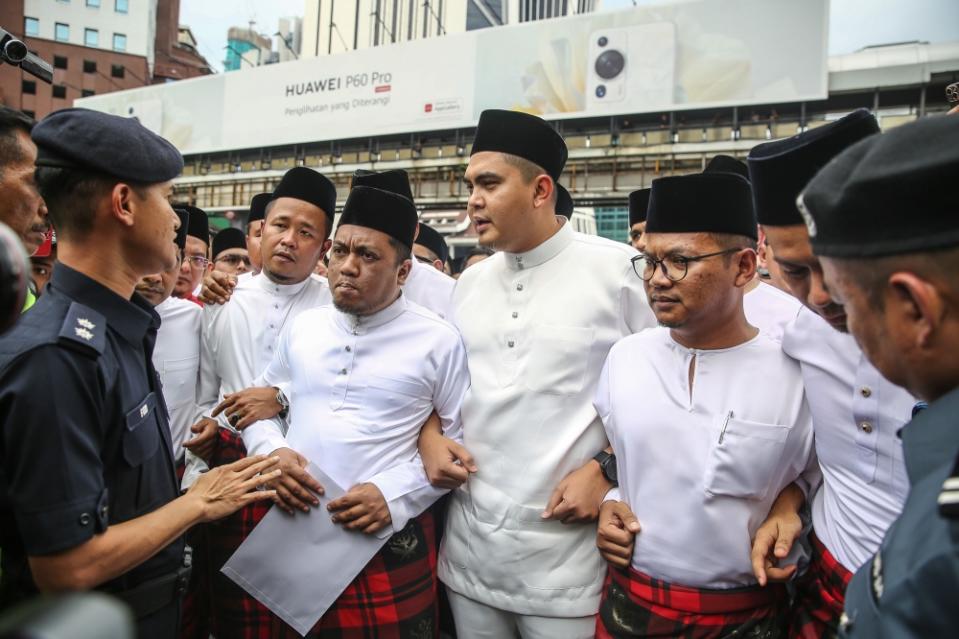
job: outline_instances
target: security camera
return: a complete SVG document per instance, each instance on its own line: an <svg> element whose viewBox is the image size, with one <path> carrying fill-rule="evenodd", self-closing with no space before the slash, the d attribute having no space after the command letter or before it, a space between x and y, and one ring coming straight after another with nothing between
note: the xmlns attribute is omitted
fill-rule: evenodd
<svg viewBox="0 0 959 639"><path fill-rule="evenodd" d="M53 79L53 67L37 55L29 51L26 44L1 27L0 28L0 63L5 63L18 67L45 82L52 83Z"/></svg>

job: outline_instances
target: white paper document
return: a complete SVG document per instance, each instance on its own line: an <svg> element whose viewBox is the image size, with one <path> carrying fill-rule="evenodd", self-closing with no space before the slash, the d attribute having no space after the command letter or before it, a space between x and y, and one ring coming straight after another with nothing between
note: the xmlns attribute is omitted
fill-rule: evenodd
<svg viewBox="0 0 959 639"><path fill-rule="evenodd" d="M272 508L222 568L223 573L303 636L308 633L344 590L365 567L389 538L348 531L332 521L325 505L346 492L311 462L307 470L326 489L320 505L305 513L298 511L292 517L278 508Z"/></svg>

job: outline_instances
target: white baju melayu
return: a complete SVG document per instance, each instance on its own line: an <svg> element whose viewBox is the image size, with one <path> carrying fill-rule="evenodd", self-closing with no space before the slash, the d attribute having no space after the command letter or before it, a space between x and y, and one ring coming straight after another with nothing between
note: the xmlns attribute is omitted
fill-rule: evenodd
<svg viewBox="0 0 959 639"><path fill-rule="evenodd" d="M196 303L170 296L154 308L162 319L153 353L153 362L161 380L163 396L170 414L171 439L173 447L173 459L178 460L184 451L182 444L191 437L190 428L196 415L196 398L199 370L202 309Z"/></svg>
<svg viewBox="0 0 959 639"><path fill-rule="evenodd" d="M887 530L900 513L909 488L898 431L909 421L916 399L903 389L888 382L867 360L851 335L839 332L815 313L804 308L794 322L787 327L783 342L783 351L800 362L815 431L816 448L824 481L812 501L813 528L818 538L842 566L853 573L876 552Z"/></svg>
<svg viewBox="0 0 959 639"><path fill-rule="evenodd" d="M461 441L460 407L470 383L465 350L457 330L431 312L401 297L374 315L359 317L341 312L331 305L302 312L284 331L271 364L253 385L268 386L291 383L290 429L287 434L274 420L257 422L243 431L242 437L250 454L265 454L287 446L306 456L344 489L367 481L377 486L387 502L392 520L392 532L397 532L448 491L430 486L417 449L419 432L435 407L446 436Z"/></svg>
<svg viewBox="0 0 959 639"><path fill-rule="evenodd" d="M452 300L456 280L428 265L422 264L413 257L410 272L402 288L405 296L411 301L432 311L444 319L451 320Z"/></svg>
<svg viewBox="0 0 959 639"><path fill-rule="evenodd" d="M750 556L752 538L782 489L795 481L806 492L817 480L811 421L798 364L783 353L780 344L761 334L736 347L713 350L688 349L674 341L668 328L661 327L623 339L611 349L599 383L595 403L616 454L619 486L606 497L626 502L643 526L635 541L632 566L635 570L671 583L698 588L728 588L755 585ZM757 382L763 384L764 392L756 393ZM690 386L690 366L694 375Z"/></svg>
<svg viewBox="0 0 959 639"><path fill-rule="evenodd" d="M464 442L475 458L479 470L452 496L439 564L439 576L451 590L479 604L520 615L561 618L576 622L560 635L573 638L591 630L592 617L598 610L605 566L595 546L595 523L567 525L540 517L552 492L566 475L582 466L609 444L591 400L609 348L622 337L656 325L640 278L634 273L629 259L637 253L629 246L578 233L564 219L558 233L525 254L498 253L465 271L454 292L454 317L466 346L472 385L463 406Z"/></svg>
<svg viewBox="0 0 959 639"><path fill-rule="evenodd" d="M326 282L310 276L300 283L288 285L276 284L263 273L239 282L228 303L221 305L206 305L203 310L200 376L196 420L209 415L225 395L251 387L253 380L264 371L271 361L283 327L302 312L331 302L332 298ZM205 470L205 463L188 453L187 471L182 482L184 488L192 484L198 472ZM217 418L221 427L233 429L222 412Z"/></svg>
<svg viewBox="0 0 959 639"><path fill-rule="evenodd" d="M794 320L802 307L801 303L792 296L769 284L759 281L758 286L744 295L743 303L745 316L749 324L758 328L760 332L781 344L786 326Z"/></svg>

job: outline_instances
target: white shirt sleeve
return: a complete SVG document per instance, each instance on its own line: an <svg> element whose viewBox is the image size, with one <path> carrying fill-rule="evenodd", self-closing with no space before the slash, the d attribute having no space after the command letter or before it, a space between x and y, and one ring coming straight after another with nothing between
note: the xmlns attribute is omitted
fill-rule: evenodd
<svg viewBox="0 0 959 639"><path fill-rule="evenodd" d="M389 507L394 532L402 530L410 519L419 515L448 490L433 487L428 479L420 456L417 452L412 460L391 467L373 476L369 481L381 491ZM462 430L460 420L460 408L470 384L465 348L459 336L437 367L432 403L442 423L444 435L462 444Z"/></svg>
<svg viewBox="0 0 959 639"><path fill-rule="evenodd" d="M215 308L205 307L203 311L201 326L199 376L196 400L197 408L195 423L205 416L209 416L218 403L221 384L221 380L217 371L214 341L217 337L211 329L212 324L215 317Z"/></svg>
<svg viewBox="0 0 959 639"><path fill-rule="evenodd" d="M630 262L625 271L621 287L621 295L622 315L630 332L637 333L648 328L657 326L657 321L649 305L643 280L635 272Z"/></svg>
<svg viewBox="0 0 959 639"><path fill-rule="evenodd" d="M241 432L242 439L249 455L269 454L278 449L289 447L284 434L285 430L279 417L255 422ZM296 325L296 319L282 331L273 357L266 370L252 382L251 387L286 386L290 381L289 357L288 350L290 335Z"/></svg>

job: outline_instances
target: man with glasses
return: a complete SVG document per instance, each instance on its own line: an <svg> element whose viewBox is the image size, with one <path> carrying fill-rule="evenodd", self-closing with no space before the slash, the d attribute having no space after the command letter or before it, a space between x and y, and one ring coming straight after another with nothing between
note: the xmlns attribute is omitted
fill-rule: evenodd
<svg viewBox="0 0 959 639"><path fill-rule="evenodd" d="M443 236L433 228L421 222L418 226L418 231L413 248L413 257L422 264L433 267L443 273L449 254L449 249Z"/></svg>
<svg viewBox="0 0 959 639"><path fill-rule="evenodd" d="M235 228L225 228L217 233L213 239L212 248L213 264L215 269L238 276L251 271L251 261L247 247L247 239L243 231Z"/></svg>
<svg viewBox="0 0 959 639"><path fill-rule="evenodd" d="M180 298L186 299L199 305L203 305L196 295L204 274L208 269L210 265L208 257L210 243L208 217L204 211L194 206L185 205L180 207L188 213L189 220L184 257L174 290L173 295Z"/></svg>
<svg viewBox="0 0 959 639"><path fill-rule="evenodd" d="M611 564L595 633L598 638L664 635L688 637L780 636L785 590L781 585L759 587L751 567L750 540L781 490L794 482L805 491L811 488L802 475L815 476L811 423L798 364L784 355L779 345L748 323L743 307L744 288L755 277L757 229L748 181L734 174L700 174L654 180L648 210L645 253L632 259L636 274L643 282L659 327L621 340L609 351L594 402L616 454L619 485L606 496L600 516L597 545ZM607 542L625 535L635 538L631 547ZM765 390L756 394L758 379Z"/></svg>

